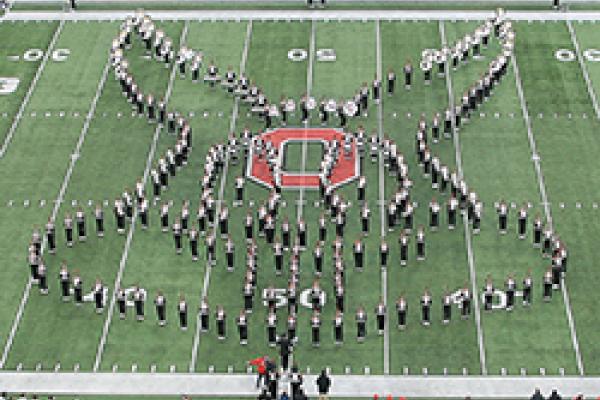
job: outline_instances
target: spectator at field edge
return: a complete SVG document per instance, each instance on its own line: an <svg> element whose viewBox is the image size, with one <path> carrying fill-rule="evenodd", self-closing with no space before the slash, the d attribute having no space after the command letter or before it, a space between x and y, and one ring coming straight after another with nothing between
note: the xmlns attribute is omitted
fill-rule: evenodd
<svg viewBox="0 0 600 400"><path fill-rule="evenodd" d="M536 388L534 393L531 397L530 400L544 400L544 396L541 393L540 389L538 388Z"/></svg>
<svg viewBox="0 0 600 400"><path fill-rule="evenodd" d="M562 398L558 392L557 389L553 389L551 394L548 399L549 400L562 400Z"/></svg>
<svg viewBox="0 0 600 400"><path fill-rule="evenodd" d="M264 384L266 383L267 371L266 364L268 360L267 355L262 357L256 358L248 362L249 365L257 367L257 373L256 388L260 388L261 382Z"/></svg>
<svg viewBox="0 0 600 400"><path fill-rule="evenodd" d="M322 370L316 381L317 386L318 388L319 396L319 400L327 400L328 396L328 394L331 384L331 380L327 375L325 370Z"/></svg>

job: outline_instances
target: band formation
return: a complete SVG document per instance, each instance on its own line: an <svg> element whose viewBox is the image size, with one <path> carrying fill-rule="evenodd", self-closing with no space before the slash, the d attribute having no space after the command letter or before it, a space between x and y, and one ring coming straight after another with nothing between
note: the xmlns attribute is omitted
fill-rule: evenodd
<svg viewBox="0 0 600 400"><path fill-rule="evenodd" d="M423 51L419 67L425 85L467 64L470 58L478 58L492 40L499 40L501 50L481 76L464 93L457 105L435 114L429 123L423 115L418 124L415 140L416 161L424 179L433 191L448 196L445 205L433 198L428 206L429 226L414 226L415 205L411 199L412 182L409 176L408 161L393 140L373 134L369 136L361 126L354 133L344 130L348 119L366 113L370 102L378 104L385 93L392 97L397 89L395 72L389 69L386 85L377 79L360 87L352 99L320 99L304 96L298 101L283 96L279 102L271 102L252 80L230 68L222 76L215 63L209 63L203 71L203 54L184 47L174 51L172 41L142 11L124 22L112 44L110 59L116 79L133 110L166 133L177 137L176 144L164 153L149 172L152 194L146 194L145 180L141 179L114 200L113 215L116 221L116 234L125 234L133 219L138 219L142 229L159 229L172 236L175 253L181 255L187 246L193 263L205 255L208 269L222 265L230 271L234 271L236 257L244 257L246 270L241 292L244 306L242 310L228 310L203 298L197 313L202 333L215 328L218 338L225 338L229 330L227 313L236 314L235 325L242 346L250 341L248 325L253 309L264 302L269 311L264 325L269 346L275 346L283 340L297 341L297 316L300 299L298 284L300 268L313 268L315 280L309 292L307 307L311 309L310 328L312 345L317 346L321 343L323 292L320 281L326 273L334 281L335 315L331 324L331 336L336 344L343 344L345 316L354 313L357 341L365 341L368 315L376 318L377 334L383 334L386 318L394 319L399 330L406 328L410 299L400 296L395 305L395 319L382 300L373 311L362 308L346 310L345 268L353 267L358 271L375 267L374 258L381 268L409 265L409 252L415 252L417 262L426 258L427 236L446 225L452 231L463 218L474 234L479 234L484 205L459 172L449 168L435 153L436 143L450 139L492 95L506 73L514 49L515 33L500 9L495 16L449 47ZM298 104L301 122L306 127L316 109L323 126L337 117L343 135L326 142L318 176L318 190L322 213L317 221L291 221L277 215L282 202L280 180L274 178L267 199L255 209L249 208L243 222L245 240L238 244L231 238L228 206L215 197L216 184L227 163L249 163L251 156L266 161L269 173L275 177L282 168L281 148L273 145L262 133L245 129L239 134L231 133L226 144L214 144L207 152L200 184L200 206L192 211L187 200L177 216L170 212L171 204L161 199L169 184L187 164L192 148L192 129L185 116L167 107L167 102L142 91L130 70L125 52L140 42L151 59L177 71L180 79L201 80L215 93L220 85L227 94L238 97L259 118L263 118L266 132L276 124L287 126ZM385 201L385 219L388 239L395 235L400 249L397 260L391 257L389 245L384 238L368 260L363 238L371 232L371 210L366 200L367 180L363 174L357 178L355 203L360 207L360 236L352 245L353 259L348 260L343 251L346 221L351 202L340 195L331 181L335 166L355 150L360 161L359 172L382 159L387 175L395 178L397 186L394 194ZM81 207L63 216L61 236L57 232L58 221L49 219L43 232L35 227L27 252L32 282L47 296L49 273L44 259L55 255L59 246L66 244L67 249L86 241L86 236L93 230L98 237L114 233L105 231L105 216L102 204L98 204L90 217ZM109 299L114 296L120 318L125 319L131 311L139 322L145 319L148 294L143 287L119 288L114 293L98 278L89 293L77 270L63 263L58 274L62 300L78 306L91 301L97 313L102 313ZM495 309L500 292L503 309L510 311L520 302L526 307L532 303L535 278L530 272L521 278L510 274L500 286L488 278L481 293L472 293L468 284L454 292L447 291L439 300L444 325L451 321L453 309L457 307L461 319L468 319L472 311L473 295L481 296L485 310ZM530 218L527 203L516 212L518 240L526 240L528 228L532 230L532 244L548 262L549 266L539 280L544 300L549 301L560 285L567 268L567 249L555 231L538 216ZM287 268L288 285L283 294L271 285L261 293L257 290L258 264L282 276ZM436 301L426 288L420 299L414 299L424 327L431 324L431 309ZM508 234L510 204L500 200L496 206L499 234ZM167 324L167 298L158 291L153 299L158 325ZM235 178L235 207L244 207L248 176ZM182 331L188 328L188 306L184 296L174 300ZM405 91L414 84L413 66L408 62L403 68ZM258 241L265 241L272 250L270 259L257 251ZM300 264L300 254L312 251L313 266ZM308 238L308 223L317 224L318 238ZM288 330L281 336L277 331L277 321L283 317ZM332 246L332 260L325 260L325 246ZM282 295L288 307L277 307ZM154 208L158 210L157 220L152 224Z"/></svg>

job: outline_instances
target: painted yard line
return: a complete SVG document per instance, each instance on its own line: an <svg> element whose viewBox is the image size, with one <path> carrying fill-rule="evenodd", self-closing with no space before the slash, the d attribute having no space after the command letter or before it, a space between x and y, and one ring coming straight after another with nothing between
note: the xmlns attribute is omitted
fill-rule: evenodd
<svg viewBox="0 0 600 400"><path fill-rule="evenodd" d="M240 75L245 73L248 56L250 42L252 33L253 21L249 19L247 26L246 34L241 59L239 71ZM197 316L196 330L192 347L191 359L189 366L189 372L193 373L196 369L200 339L200 330L199 315ZM223 168L218 195L216 210L216 215L219 215L222 206L229 165L229 154L227 151L226 160ZM230 133L235 133L236 125L239 112L239 98L235 97L230 124ZM208 262L205 269L205 274L201 296L201 300L207 295L209 286L212 267ZM217 232L217 224L215 224L214 231Z"/></svg>
<svg viewBox="0 0 600 400"><path fill-rule="evenodd" d="M586 83L587 89L589 95L594 108L595 113L597 118L600 119L600 108L598 104L597 98L590 79L587 68L582 56L580 48L575 31L572 25L571 21L567 21L566 23L573 43L581 70Z"/></svg>
<svg viewBox="0 0 600 400"><path fill-rule="evenodd" d="M94 373L98 371L102 358L114 311L116 300L116 295L117 291L120 286L132 241L137 219L137 212L134 212L129 228L122 256L120 260L118 272L113 287L113 291L99 344L97 350L93 368ZM156 149L161 130L161 126L157 125L148 155L143 175L142 182L144 186L147 180ZM171 94L174 80L176 73L176 64L174 63L172 67L171 72L164 99L167 105ZM181 46L185 41L188 30L188 23L186 22L181 34L179 42Z"/></svg>
<svg viewBox="0 0 600 400"><path fill-rule="evenodd" d="M79 158L81 148L89 129L90 122L95 112L98 100L104 87L108 74L110 63L107 61L100 80L94 97L92 101L74 151L71 156L70 162L52 210L51 219L55 221L70 181L75 164ZM32 281L30 278L25 287L21 301L2 355L0 362L0 369L3 369L7 359L25 308L32 286ZM42 246L42 255L46 247L46 238L44 234Z"/></svg>
<svg viewBox="0 0 600 400"><path fill-rule="evenodd" d="M311 34L309 42L309 61L307 67L306 92L306 98L310 97L311 95L313 83L313 74L316 34L316 21L312 19L311 26ZM297 219L299 222L302 218L303 211L304 193L305 188L300 186L300 193L297 211ZM302 145L301 174L305 174L306 170L307 142L305 137ZM294 365L294 351L291 351L288 363L290 366ZM287 393L292 393L292 388L291 379L289 379L287 383ZM310 116L305 123L305 128L308 128L310 124Z"/></svg>
<svg viewBox="0 0 600 400"><path fill-rule="evenodd" d="M386 235L385 220L385 178L382 153L380 151L379 162L379 203L381 222L380 220L381 230L381 238L384 239ZM385 375L390 374L390 362L389 325L389 311L386 316L384 323L383 369ZM381 32L380 21L375 21L376 31L376 70L377 78L381 83L383 74L382 69L382 55ZM380 90L380 99L377 105L378 138L381 144L383 137L383 85ZM381 288L383 301L387 311L387 269L382 267L381 274Z"/></svg>
<svg viewBox="0 0 600 400"><path fill-rule="evenodd" d="M463 214L463 221L465 238L467 250L467 255L472 288L476 327L477 331L481 371L482 375L487 375L486 355L485 350L483 330L481 320L481 314L477 286L477 282L475 265L468 218L466 214ZM455 119L453 114L452 123L457 171L460 179L464 179L463 172L459 132L454 130L454 125ZM454 115L454 97L451 78L449 69L446 67L446 84L448 92L448 100L451 111ZM439 26L441 41L443 46L447 45L444 22L440 20Z"/></svg>
<svg viewBox="0 0 600 400"><path fill-rule="evenodd" d="M311 26L311 34L309 42L309 61L307 66L306 95L307 98L311 96L313 81L314 58L316 49L316 21L312 19ZM305 137L302 148L301 172L303 175L306 171L307 142ZM301 187L299 200L298 204L297 215L298 222L302 218L304 197L304 187ZM294 354L293 350L290 354L289 365L290 366L294 365ZM287 393L292 393L291 379L289 379L287 385ZM305 123L305 128L308 128L310 124L310 116Z"/></svg>
<svg viewBox="0 0 600 400"><path fill-rule="evenodd" d="M513 54L511 62L513 67L518 93L520 100L523 116L526 125L529 143L535 168L539 186L539 190L547 222L550 228L553 230L553 222L551 214L550 204L548 200L543 174L541 167L539 154L537 150L528 109L516 58L516 54ZM565 279L561 277L561 287L567 318L576 359L577 367L580 375L584 375L584 367L581 356L573 314L571 309L569 297Z"/></svg>
<svg viewBox="0 0 600 400"><path fill-rule="evenodd" d="M324 21L331 20L363 21L380 19L385 20L424 21L438 20L457 21L482 21L494 16L494 11L446 10L326 10L317 11L311 10L206 10L184 11L148 11L149 15L156 20L232 21L247 20L303 21L312 20ZM75 11L71 12L47 11L40 12L22 11L12 11L1 20L32 21L45 20L111 21L122 20L131 15L131 11ZM506 18L515 21L600 21L600 11L569 11L565 12L545 11L506 11Z"/></svg>
<svg viewBox="0 0 600 400"><path fill-rule="evenodd" d="M0 159L3 158L12 139L30 99L33 92L43 72L48 60L62 31L65 23L65 20L61 21L56 30L37 70L26 94L9 130L2 146L0 149Z"/></svg>
<svg viewBox="0 0 600 400"><path fill-rule="evenodd" d="M311 95L313 83L313 73L315 50L316 26L316 22L313 20L311 24L311 33L309 45L309 60L307 68L306 91L306 96L308 99ZM301 173L303 175L306 171L306 163L308 143L307 143L306 136L302 144ZM297 216L298 222L302 217L303 213L304 191L305 191L304 187L300 187L300 191L297 212ZM310 124L310 117L305 123L305 128L308 128Z"/></svg>

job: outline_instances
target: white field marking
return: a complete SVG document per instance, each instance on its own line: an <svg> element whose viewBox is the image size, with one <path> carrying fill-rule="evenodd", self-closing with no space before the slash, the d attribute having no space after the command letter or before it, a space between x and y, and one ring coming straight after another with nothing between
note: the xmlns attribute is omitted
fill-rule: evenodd
<svg viewBox="0 0 600 400"><path fill-rule="evenodd" d="M315 50L316 26L316 22L313 20L311 24L311 33L309 45L309 60L307 68L306 93L307 98L311 96L313 81L313 73ZM306 163L308 143L307 144L306 130L305 132L305 137L302 144L301 173L305 175L306 169ZM303 212L304 192L305 190L303 186L300 189L299 199L297 211L297 217L298 221L302 218ZM310 124L310 119L309 117L305 123L305 128L308 128Z"/></svg>
<svg viewBox="0 0 600 400"><path fill-rule="evenodd" d="M9 130L2 146L0 149L0 159L3 158L12 139L30 99L39 79L43 72L49 58L61 33L65 23L65 21L61 20L52 38L37 70L26 94L17 113Z"/></svg>
<svg viewBox="0 0 600 400"><path fill-rule="evenodd" d="M553 223L550 206L547 195L543 174L540 163L539 154L537 150L525 97L521 79L516 58L516 54L513 54L511 62L513 67L518 93L520 100L523 115L527 129L528 138L539 186L539 190L543 205L546 219L548 225L553 231ZM566 282L563 277L561 280L561 288L573 347L575 352L576 362L580 375L584 376L584 367L581 356L574 318L571 308Z"/></svg>
<svg viewBox="0 0 600 400"><path fill-rule="evenodd" d="M251 40L253 23L252 20L248 20L246 34L240 63L239 74L245 73L248 56L250 40ZM229 165L229 155L227 151L226 158L221 177L221 181L219 189L215 215L219 215L222 206ZM189 372L193 373L196 369L197 360L200 341L200 327L199 318L197 318L196 329L192 348L191 359L189 366ZM234 134L236 127L237 120L239 113L239 99L237 96L235 99L230 122L230 132ZM211 271L213 267L207 263L205 270L201 299L207 296L210 280ZM215 224L214 231L217 232L217 224Z"/></svg>
<svg viewBox="0 0 600 400"><path fill-rule="evenodd" d="M487 375L486 355L485 351L483 330L481 322L481 316L477 286L476 271L469 227L468 217L463 213L463 221L467 251L467 254L473 297L474 308L479 350L480 366L482 375ZM453 132L456 162L458 175L462 180L463 176L462 161L459 133ZM452 127L454 132L454 97L451 78L449 69L446 67L446 84L448 92L448 96L449 106L452 111ZM441 41L444 47L447 43L444 22L440 20L439 26Z"/></svg>
<svg viewBox="0 0 600 400"><path fill-rule="evenodd" d="M452 10L357 10L340 10L324 9L316 13L312 10L202 10L180 11L149 11L148 13L154 20L229 21L254 20L258 19L268 21L288 21L329 20L356 21L381 19L386 20L421 21L441 20L452 21L482 21L494 16L494 11ZM122 20L131 15L131 11L75 11L71 12L49 11L38 12L24 11L11 11L2 20L29 21L43 20L48 21L56 20L79 21L107 21ZM511 20L518 21L600 21L600 11L569 11L565 12L545 11L506 11L506 17Z"/></svg>
<svg viewBox="0 0 600 400"><path fill-rule="evenodd" d="M595 92L591 83L587 68L582 56L580 48L576 35L575 31L572 25L571 21L566 21L567 25L575 50L582 73L586 83L587 89L589 95L594 108L595 113L597 118L600 119L600 107L599 107Z"/></svg>
<svg viewBox="0 0 600 400"><path fill-rule="evenodd" d="M379 199L381 235L382 239L386 237L385 218L384 214L385 206L385 181L383 159L383 155L380 151L379 158ZM384 321L384 346L383 360L384 366L383 370L385 375L390 374L390 363L389 328L389 311ZM381 30L379 19L376 23L376 48L377 78L381 83L383 74L382 67L382 55ZM378 135L380 143L383 139L383 104L384 92L383 85L381 85L380 92L380 99L377 108ZM381 292L384 304L387 311L387 268L382 268L381 273Z"/></svg>
<svg viewBox="0 0 600 400"><path fill-rule="evenodd" d="M307 99L311 95L313 83L313 73L316 39L316 21L312 19L311 26L311 34L309 44L309 60L307 68L306 93ZM306 169L307 141L306 136L303 142L302 150L301 173L304 174ZM297 215L298 222L302 218L304 195L304 187L301 187L299 200L298 204ZM292 351L289 356L288 364L290 369L294 362L294 352ZM287 388L288 393L292 393L292 389L291 380L288 380ZM310 123L310 117L305 124L305 128L308 128Z"/></svg>
<svg viewBox="0 0 600 400"><path fill-rule="evenodd" d="M128 257L135 229L137 218L137 213L134 213L130 224L122 256L120 260L118 273L113 286L112 296L103 328L94 363L93 371L97 372L100 366L113 314L116 301L116 293L121 284L123 274ZM155 131L147 159L142 180L143 186L146 183L155 153L162 126L157 125ZM176 64L173 63L164 99L166 104L168 104L172 91L173 84L176 73ZM180 36L179 45L182 46L185 42L189 25L187 20Z"/></svg>
<svg viewBox="0 0 600 400"><path fill-rule="evenodd" d="M109 61L107 61L88 112L77 143L73 153L71 155L69 164L51 213L51 219L55 221L71 178L75 164L79 158L80 151L88 131L91 120L95 112L98 101L104 87L107 78L110 65ZM30 278L25 287L21 301L15 318L12 325L0 362L0 369L3 369L5 364L21 320L32 286L32 281ZM44 234L41 252L43 253L46 247L46 237Z"/></svg>

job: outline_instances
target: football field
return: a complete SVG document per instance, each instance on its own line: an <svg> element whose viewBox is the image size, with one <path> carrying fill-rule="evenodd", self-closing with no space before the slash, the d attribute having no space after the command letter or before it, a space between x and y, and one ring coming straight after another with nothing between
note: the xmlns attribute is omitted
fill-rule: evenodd
<svg viewBox="0 0 600 400"><path fill-rule="evenodd" d="M335 314L334 283L330 272L331 245L325 245L325 272L320 284L326 292L320 348L311 346L310 309L301 304L298 316L298 340L292 360L305 372L329 368L333 374L410 375L598 375L600 371L600 334L596 312L600 296L595 245L600 233L600 161L600 110L595 96L600 89L600 25L594 21L546 21L542 18L512 22L516 33L515 55L504 79L453 140L445 139L434 145L435 153L451 170L459 169L484 203L481 233L475 234L460 219L456 230L447 229L445 210L448 194L435 191L416 163L414 144L420 115L430 118L461 98L501 49L496 40L476 59L427 85L416 67L412 89L405 90L401 70L408 59L417 67L423 50L442 48L474 30L482 21L364 19L354 21L318 18L302 20L267 20L214 21L154 19L179 49L181 45L204 53L204 60L245 73L276 103L283 96L299 99L305 92L317 99L349 99L362 84L395 70L399 78L395 93L378 104L370 102L366 115L349 119L347 132L363 126L367 134L394 139L409 166L416 225L429 226L429 202L435 197L442 206L442 225L436 233L426 228L427 252L425 261L416 261L412 234L407 267L399 266L398 230L389 231L386 224L387 203L396 191L396 179L387 173L380 159L361 161L371 215L364 272L354 270L351 244L360 237L360 206L356 199L356 179L337 190L351 204L345 229L346 283L345 341L339 346L334 343L332 321ZM235 178L246 174L243 163L228 163L216 186L215 197L230 213L230 235L236 245L234 272L226 270L224 241L218 240L218 264L207 268L203 243L199 262L193 262L186 240L182 256L175 253L172 233L160 232L158 205L151 206L149 230L129 223L125 235L118 235L112 209L113 201L145 175L167 149L174 146L176 138L132 111L108 62L108 53L121 21L39 21L0 20L0 319L0 366L5 370L47 371L244 373L248 360L265 354L277 358L277 349L268 347L265 323L267 311L260 297L265 287L287 288L288 272L276 276L271 248L262 238L258 240L258 290L249 324L249 343L241 347L234 321L243 305L242 286L245 275L245 240L243 222L248 211L254 215L270 193L262 186L246 179L243 206L234 207ZM144 56L143 44L136 38L126 57L140 87L168 100L168 108L186 116L195 134L189 164L172 178L160 201L172 203L170 215L177 215L186 199L196 214L206 153L213 144L226 143L229 133L265 128L247 106L223 90L180 77L175 70ZM570 253L564 288L554 292L550 303L542 300L542 275L550 263L533 246L530 222L526 240L517 239L517 210L527 203L531 221L536 214L549 219ZM312 248L318 237L317 221L323 210L317 189L285 189L278 219L302 220L308 224L308 249L302 253L299 288L303 292L314 283ZM44 256L48 269L50 292L46 297L30 282L27 249L34 226L42 229L51 216L57 222L58 254ZM519 286L530 269L534 280L533 305L508 311L499 307L490 312L482 310L481 293L488 275L501 290L508 275L513 274ZM109 288L107 306L102 314L95 314L93 300L80 307L61 300L58 273L62 261L82 276L86 293L98 278ZM292 142L285 145L285 171L317 172L324 152L320 143ZM139 286L147 290L146 321L136 322L132 311L121 321L112 297L115 288ZM477 291L471 318L462 321L455 306L451 323L441 324L441 296L465 287ZM88 216L88 241L66 248L62 220L80 207ZM167 298L167 326L159 328L151 299L161 290ZM211 306L211 330L201 333L195 315L203 295ZM495 204L504 199L510 206L508 235L499 235ZM420 297L427 287L433 298L431 327L421 326ZM409 305L407 330L396 329L395 302L403 294ZM354 313L361 306L368 312L366 341L357 343ZM215 306L222 305L227 313L227 339L218 340L214 323ZM94 234L93 211L98 203L105 209L107 234L101 239ZM184 294L191 314L188 331L179 330L176 303ZM378 335L374 310L380 301L387 303L386 332ZM390 265L383 271L379 266L379 245L384 238L390 246ZM303 127L298 109L290 116L288 127ZM307 126L323 129L315 109ZM278 313L278 329L285 332L285 307ZM331 118L325 127L338 128L338 118ZM334 237L335 223L329 224L328 241ZM289 57L290 51L300 50L303 57ZM334 60L321 55L334 51ZM145 192L153 193L149 180Z"/></svg>

